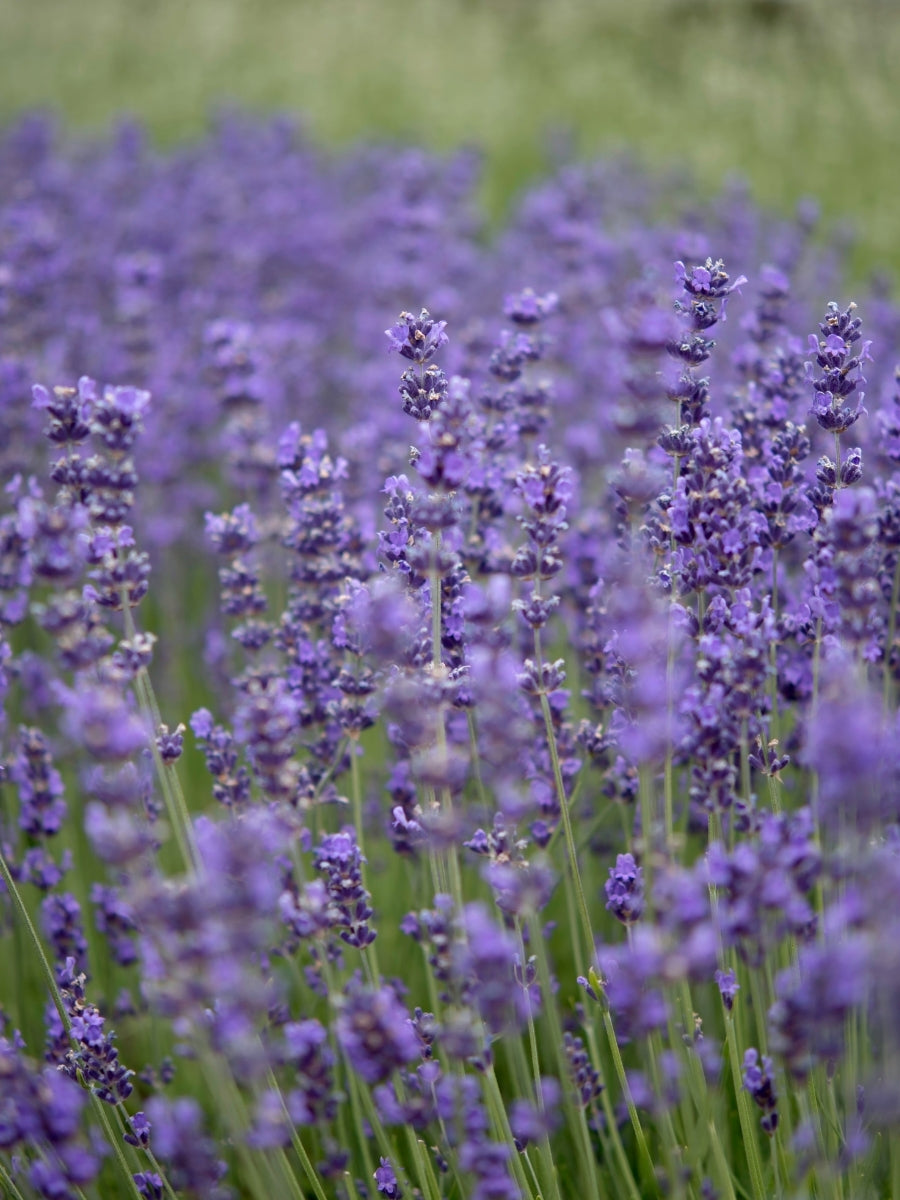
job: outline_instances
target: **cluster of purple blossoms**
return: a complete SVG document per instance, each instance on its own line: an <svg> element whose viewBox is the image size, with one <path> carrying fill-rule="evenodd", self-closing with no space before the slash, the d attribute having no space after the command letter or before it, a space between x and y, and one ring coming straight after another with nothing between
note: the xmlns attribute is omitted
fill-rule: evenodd
<svg viewBox="0 0 900 1200"><path fill-rule="evenodd" d="M644 909L643 871L635 862L634 856L630 853L617 856L616 866L609 871L609 878L605 886L607 899L606 908L614 914L618 920L627 925L636 921L642 916Z"/></svg>
<svg viewBox="0 0 900 1200"><path fill-rule="evenodd" d="M534 960L523 961L520 947L513 936L494 921L484 905L469 903L458 917L453 914L451 897L438 894L433 908L407 914L400 928L422 945L435 980L441 985L440 999L457 1010L451 1023L434 1023L433 1037L438 1047L467 1045L470 1057L480 1053L485 1042L518 1028L541 1010L540 992L536 982Z"/></svg>
<svg viewBox="0 0 900 1200"><path fill-rule="evenodd" d="M33 1190L33 1194L47 1199L71 1200L96 1180L101 1166L101 1156L83 1134L83 1116L87 1101L84 1091L52 1065L40 1067L26 1059L19 1034L9 1037L4 1034L0 1041L0 1075L4 1081L0 1103L0 1148L14 1157L15 1171L21 1185Z"/></svg>
<svg viewBox="0 0 900 1200"><path fill-rule="evenodd" d="M95 1005L88 1003L85 996L85 974L75 974L75 958L69 957L57 974L57 982L67 1018L65 1026L53 1005L48 1011L46 1060L56 1063L60 1070L71 1079L83 1083L101 1100L113 1106L127 1099L133 1091L133 1071L123 1067L119 1061L114 1033L105 1030L105 1019Z"/></svg>
<svg viewBox="0 0 900 1200"><path fill-rule="evenodd" d="M335 1027L336 1036L342 1051L353 1070L370 1086L383 1082L394 1072L420 1056L420 1044L407 1012L393 990L387 986L374 990L357 982L341 997Z"/></svg>
<svg viewBox="0 0 900 1200"><path fill-rule="evenodd" d="M324 876L329 897L334 910L331 922L340 930L339 935L344 942L359 949L375 941L376 932L367 924L373 913L362 878L363 857L351 828L335 834L326 835L315 849L313 857L314 865Z"/></svg>
<svg viewBox="0 0 900 1200"><path fill-rule="evenodd" d="M869 356L870 341L863 341L857 353L853 350L857 342L861 342L861 319L853 314L856 307L853 303L843 313L836 303L830 301L825 319L819 327L822 336L810 335L809 344L815 360L808 365L808 373L814 389L814 400L810 411L821 428L838 438L867 413L862 403L863 393L859 394L854 408L846 402L856 392L860 382L865 382L861 373L862 364ZM852 452L848 458L820 464L820 470L831 470L833 486L839 488L855 481L859 476L852 464Z"/></svg>
<svg viewBox="0 0 900 1200"><path fill-rule="evenodd" d="M816 932L816 916L810 897L822 871L822 855L815 838L812 815L807 808L792 814L763 812L757 837L743 841L730 855L718 842L711 845L708 856L709 879L718 892L720 925L726 941L737 948L749 962L762 963L768 944L790 935L802 941L809 941Z"/></svg>
<svg viewBox="0 0 900 1200"><path fill-rule="evenodd" d="M771 1135L777 1130L779 1116L777 1105L777 1096L772 1076L773 1066L771 1059L764 1055L761 1061L756 1049L751 1048L745 1052L743 1067L743 1085L750 1094L754 1102L764 1113L761 1124L765 1132Z"/></svg>
<svg viewBox="0 0 900 1200"><path fill-rule="evenodd" d="M728 296L748 282L744 275L732 282L722 260L707 258L705 264L687 268L683 262L676 263L676 279L684 293L675 301L675 310L681 318L682 328L680 335L670 341L666 348L679 369L678 376L667 383L666 395L676 404L678 417L674 427L660 436L660 444L667 454L680 458L684 452L681 439L686 431L708 416L709 378L696 378L696 369L708 362L716 343L707 335L718 322L724 321Z"/></svg>

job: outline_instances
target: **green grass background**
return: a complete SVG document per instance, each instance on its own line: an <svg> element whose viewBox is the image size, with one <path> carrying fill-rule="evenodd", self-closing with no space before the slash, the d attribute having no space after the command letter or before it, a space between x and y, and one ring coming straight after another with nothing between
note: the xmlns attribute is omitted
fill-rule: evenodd
<svg viewBox="0 0 900 1200"><path fill-rule="evenodd" d="M476 141L487 150L485 199L495 217L543 165L549 131L568 130L583 155L628 147L651 165L685 164L705 189L716 189L733 173L744 174L757 198L785 212L802 196L816 196L827 219L851 218L859 234L853 272L900 268L900 66L900 2L894 0L449 0L0 0L0 124L31 107L51 107L75 130L102 130L124 112L142 117L161 145L200 136L214 107L230 100L253 110L302 112L313 135L332 145L372 136L413 140L441 149Z"/></svg>

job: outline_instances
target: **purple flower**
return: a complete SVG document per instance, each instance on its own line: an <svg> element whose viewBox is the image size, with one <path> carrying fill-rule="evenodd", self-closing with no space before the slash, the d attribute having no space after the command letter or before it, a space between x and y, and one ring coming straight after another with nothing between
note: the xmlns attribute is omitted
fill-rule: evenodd
<svg viewBox="0 0 900 1200"><path fill-rule="evenodd" d="M623 924L631 924L642 916L644 909L643 871L636 863L631 853L617 855L616 867L609 869L609 878L605 886L607 899L606 906Z"/></svg>
<svg viewBox="0 0 900 1200"><path fill-rule="evenodd" d="M85 441L90 431L88 423L93 396L88 380L82 379L78 388L55 387L52 392L38 383L32 387L33 407L48 413L49 423L44 435L53 443L79 443Z"/></svg>
<svg viewBox="0 0 900 1200"><path fill-rule="evenodd" d="M351 1067L369 1085L383 1082L394 1071L420 1056L420 1045L406 1010L390 987L370 988L356 983L340 998L338 1015L335 1026L338 1041Z"/></svg>
<svg viewBox="0 0 900 1200"><path fill-rule="evenodd" d="M374 1178L376 1182L378 1192L383 1194L391 1200L401 1200L403 1193L398 1183L396 1175L389 1159L382 1156L380 1160L380 1164L374 1173Z"/></svg>
<svg viewBox="0 0 900 1200"><path fill-rule="evenodd" d="M80 905L76 898L69 893L54 893L46 896L41 904L41 922L46 936L51 944L55 961L60 965L71 957L78 961L83 967L87 965L88 944L85 938Z"/></svg>
<svg viewBox="0 0 900 1200"><path fill-rule="evenodd" d="M129 1118L128 1122L131 1127L131 1132L124 1135L124 1140L135 1147L140 1146L144 1148L149 1147L151 1124L143 1112L139 1111Z"/></svg>
<svg viewBox="0 0 900 1200"><path fill-rule="evenodd" d="M445 333L446 321L434 322L427 310L422 309L418 318L408 312L401 313L396 324L385 332L390 342L389 350L418 364L423 364L429 361L442 346L447 344L449 339Z"/></svg>
<svg viewBox="0 0 900 1200"><path fill-rule="evenodd" d="M708 257L704 265L692 267L689 272L682 261L675 263L676 278L691 297L719 299L727 296L747 282L747 277L741 276L732 282L725 270L722 260L715 261Z"/></svg>
<svg viewBox="0 0 900 1200"><path fill-rule="evenodd" d="M292 1087L286 1098L292 1120L298 1124L305 1125L333 1119L336 1113L338 1100L334 1090L333 1069L333 1055L328 1043L328 1031L317 1021L309 1019L297 1022L289 1022L283 1027L284 1043L283 1057L291 1072Z"/></svg>
<svg viewBox="0 0 900 1200"><path fill-rule="evenodd" d="M564 1048L579 1102L584 1107L589 1106L598 1098L603 1087L600 1081L599 1073L593 1065L581 1039L567 1031L564 1034ZM589 988L586 981L578 980Z"/></svg>
<svg viewBox="0 0 900 1200"><path fill-rule="evenodd" d="M73 691L63 694L67 705L66 722L70 734L83 745L92 758L104 764L114 764L130 758L149 744L148 732L143 722L119 691L111 686L95 686L77 692Z"/></svg>
<svg viewBox="0 0 900 1200"><path fill-rule="evenodd" d="M133 1090L131 1079L134 1073L119 1062L114 1033L105 1029L105 1019L96 1007L85 999L85 973L76 974L75 959L69 956L63 967L58 968L57 973L60 994L69 1018L69 1038L65 1036L56 1008L50 1007L48 1027L48 1059L57 1061L61 1070L73 1080L83 1080L102 1101L115 1106L130 1096Z"/></svg>
<svg viewBox="0 0 900 1200"><path fill-rule="evenodd" d="M538 1079L536 1086L540 1096L537 1105L524 1100L515 1100L510 1109L510 1123L517 1149L521 1152L532 1142L541 1140L551 1135L560 1124L561 1117L560 1108L562 1095L560 1086L557 1080L551 1077Z"/></svg>
<svg viewBox="0 0 900 1200"><path fill-rule="evenodd" d="M795 968L780 972L776 980L776 1000L769 1012L771 1047L783 1059L794 1078L802 1082L818 1062L826 1061L833 1067L842 1057L848 1017L863 1008L875 993L875 988L889 977L862 933L846 930L838 936L832 935L823 943L802 947ZM893 969L885 962L888 972Z"/></svg>
<svg viewBox="0 0 900 1200"><path fill-rule="evenodd" d="M138 1172L132 1177L140 1195L149 1200L162 1200L164 1191L162 1178L156 1172Z"/></svg>
<svg viewBox="0 0 900 1200"><path fill-rule="evenodd" d="M100 860L113 866L124 867L140 857L155 844L155 838L142 815L136 812L132 813L122 809L112 810L102 803L94 801L85 806L84 828L93 849Z"/></svg>
<svg viewBox="0 0 900 1200"><path fill-rule="evenodd" d="M520 293L507 296L504 305L504 313L517 324L526 326L536 324L543 320L557 309L559 298L555 293L549 292L543 295L539 295L530 288L526 288Z"/></svg>
<svg viewBox="0 0 900 1200"><path fill-rule="evenodd" d="M267 795L275 799L286 799L295 796L298 782L299 768L294 758L295 738L300 721L297 701L289 684L283 678L264 673L246 680L235 716L235 736L246 748L260 786Z"/></svg>
<svg viewBox="0 0 900 1200"><path fill-rule="evenodd" d="M761 1059L756 1049L751 1048L745 1051L742 1076L743 1087L751 1096L757 1106L763 1110L761 1125L765 1132L771 1135L776 1131L779 1119L777 1107L778 1102L772 1073L773 1067L771 1059L765 1056Z"/></svg>
<svg viewBox="0 0 900 1200"><path fill-rule="evenodd" d="M731 1012L737 992L741 989L737 982L735 973L733 969L717 970L714 977L719 989L726 1011Z"/></svg>
<svg viewBox="0 0 900 1200"><path fill-rule="evenodd" d="M897 777L900 770L896 725L885 717L881 702L856 674L847 661L837 658L823 665L819 704L807 725L803 761L817 772L820 783L820 818L831 831L841 830L843 838L857 832L862 837L896 818Z"/></svg>
<svg viewBox="0 0 900 1200"><path fill-rule="evenodd" d="M132 936L137 930L132 907L119 889L98 884L93 885L91 892L91 900L95 907L95 921L98 931L106 936L109 949L115 962L122 966L129 966L138 959L137 950Z"/></svg>
<svg viewBox="0 0 900 1200"><path fill-rule="evenodd" d="M460 1168L475 1175L475 1186L469 1193L469 1200L519 1200L521 1193L510 1174L509 1163L513 1148L504 1143L470 1140L463 1143L459 1156Z"/></svg>
<svg viewBox="0 0 900 1200"><path fill-rule="evenodd" d="M155 740L160 755L164 763L171 764L175 762L180 758L183 751L183 737L184 727L181 723L174 731L170 731L167 725L160 723Z"/></svg>
<svg viewBox="0 0 900 1200"><path fill-rule="evenodd" d="M259 540L259 533L255 516L249 505L245 503L238 506L230 513L214 514L208 511L205 515L205 530L207 539L218 554L232 556L248 552Z"/></svg>
<svg viewBox="0 0 900 1200"><path fill-rule="evenodd" d="M17 1034L14 1038L0 1037L0 1073L4 1081L0 1105L0 1146L17 1159L29 1184L40 1196L53 1200L58 1197L67 1198L76 1194L74 1189L90 1186L98 1174L101 1164L99 1154L82 1138L81 1120L87 1101L84 1089L51 1065L39 1067L28 1060L22 1052L21 1037Z"/></svg>
<svg viewBox="0 0 900 1200"><path fill-rule="evenodd" d="M211 713L206 708L201 708L194 713L190 719L190 725L192 730L197 738L203 740L208 739L213 729L214 721Z"/></svg>
<svg viewBox="0 0 900 1200"><path fill-rule="evenodd" d="M539 990L522 978L517 946L513 938L492 920L485 905L472 902L465 907L460 924L466 940L456 943L452 950L453 972L465 983L467 997L477 1008L489 1031L496 1035L522 1025L530 1013L535 1013L539 1007Z"/></svg>
<svg viewBox="0 0 900 1200"><path fill-rule="evenodd" d="M370 897L362 882L362 857L353 829L349 827L339 833L324 836L314 852L314 865L324 875L331 903L331 922L339 931L340 938L349 945L359 948L369 945L376 939L376 932L367 924L374 913L369 902Z"/></svg>
<svg viewBox="0 0 900 1200"><path fill-rule="evenodd" d="M27 835L48 837L58 832L67 811L62 780L54 766L44 734L39 729L22 727L19 732L19 749L10 769L10 779L18 785L20 800L19 826Z"/></svg>
<svg viewBox="0 0 900 1200"><path fill-rule="evenodd" d="M193 1099L181 1098L171 1102L161 1097L152 1097L147 1104L147 1119L153 1130L153 1150L164 1166L171 1186L176 1190L195 1191L200 1195L214 1195L216 1187L226 1173L226 1164L219 1159L215 1145L205 1132L202 1111Z"/></svg>
<svg viewBox="0 0 900 1200"><path fill-rule="evenodd" d="M639 924L635 928L627 946L601 947L598 951L598 962L610 1008L615 1016L618 1036L623 1040L642 1037L665 1025L669 1010L662 984L666 974L666 949L656 929Z"/></svg>

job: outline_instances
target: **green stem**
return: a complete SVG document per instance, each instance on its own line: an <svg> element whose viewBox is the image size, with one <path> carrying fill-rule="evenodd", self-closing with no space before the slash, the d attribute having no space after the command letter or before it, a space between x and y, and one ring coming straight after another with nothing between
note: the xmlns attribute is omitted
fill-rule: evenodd
<svg viewBox="0 0 900 1200"><path fill-rule="evenodd" d="M540 699L550 754L558 802L560 807L569 861L571 878L575 888L587 962L592 963L594 952L594 937L583 885L579 869L573 827L564 785L548 696L542 691Z"/></svg>
<svg viewBox="0 0 900 1200"><path fill-rule="evenodd" d="M284 1115L289 1126L292 1145L317 1200L328 1200L319 1175L310 1159L305 1147L300 1138L294 1122L291 1117L279 1085L272 1072L269 1071L269 1084L279 1097Z"/></svg>
<svg viewBox="0 0 900 1200"><path fill-rule="evenodd" d="M92 1098L93 1106L104 1131L105 1136L112 1148L119 1167L128 1182L128 1191L140 1200L141 1194L138 1189L120 1143L113 1130L103 1101L93 1092L88 1089Z"/></svg>
<svg viewBox="0 0 900 1200"><path fill-rule="evenodd" d="M742 1138L749 1168L751 1189L755 1200L766 1200L766 1193L762 1163L750 1099L743 1085L741 1063L734 1021L730 1013L725 1016L726 1039L741 1128Z"/></svg>
<svg viewBox="0 0 900 1200"><path fill-rule="evenodd" d="M749 811L752 802L751 773L749 758L749 746L748 721L746 717L741 721L740 746L740 769L742 797Z"/></svg>
<svg viewBox="0 0 900 1200"><path fill-rule="evenodd" d="M514 1138L492 1062L485 1072L485 1094L488 1110L494 1130L495 1136L513 1149L513 1155L510 1161L517 1182L525 1195L532 1197L532 1200L539 1200L539 1196L532 1188L518 1155L514 1149Z"/></svg>
<svg viewBox="0 0 900 1200"><path fill-rule="evenodd" d="M170 1183L164 1170L151 1149L148 1146L144 1151L155 1173L161 1178L166 1195L172 1200L179 1200Z"/></svg>
<svg viewBox="0 0 900 1200"><path fill-rule="evenodd" d="M524 981L521 986L525 996L525 1004L528 1015L527 1020L534 1090L540 1112L545 1111L536 1028L527 987ZM549 1177L554 1196L561 1200L557 1176L549 1143L549 1139L545 1136L542 1140L540 1149L542 1162ZM519 943L519 951L522 964L523 980L527 962L527 956L520 922L516 920L516 927ZM516 1039L517 1046L522 1044Z"/></svg>
<svg viewBox="0 0 900 1200"><path fill-rule="evenodd" d="M750 994L754 1011L754 1018L756 1030L756 1041L760 1054L768 1054L767 1037L766 1014L774 999L773 995L764 998L759 970L749 970L747 974L750 981Z"/></svg>
<svg viewBox="0 0 900 1200"><path fill-rule="evenodd" d="M643 872L645 894L649 902L651 896L654 868L654 852L653 848L655 819L653 789L653 781L648 766L641 766L639 770L639 803L641 822L641 852L638 856Z"/></svg>
<svg viewBox="0 0 900 1200"><path fill-rule="evenodd" d="M480 759L474 713L471 708L466 709L469 735L470 753L470 759L480 805L486 812L488 805L488 800L482 776L480 765Z"/></svg>
<svg viewBox="0 0 900 1200"><path fill-rule="evenodd" d="M540 1182L526 1150L521 1153L521 1158L524 1162L535 1191L536 1197L540 1200L542 1195Z"/></svg>
<svg viewBox="0 0 900 1200"><path fill-rule="evenodd" d="M655 1178L654 1166L628 1082L610 1013L605 1009L603 1016L603 1023L616 1074L628 1111L640 1154L650 1174L651 1179Z"/></svg>
<svg viewBox="0 0 900 1200"><path fill-rule="evenodd" d="M714 1120L710 1119L708 1123L710 1142L712 1148L713 1158L717 1170L718 1182L724 1193L724 1200L737 1200L732 1181L732 1173L718 1135L718 1131Z"/></svg>
<svg viewBox="0 0 900 1200"><path fill-rule="evenodd" d="M141 668L135 679L135 689L140 707L152 725L154 733L150 740L150 750L173 832L182 860L189 873L195 873L199 866L199 855L194 836L193 825L176 769L164 763L156 743L155 732L160 726L160 712L147 668ZM121 597L124 624L127 638L132 641L138 633L124 588Z"/></svg>
<svg viewBox="0 0 900 1200"><path fill-rule="evenodd" d="M406 1126L405 1130L409 1146L417 1165L419 1178L422 1182L428 1200L441 1200L440 1187L430 1160L423 1142L416 1136L415 1132L411 1126Z"/></svg>
<svg viewBox="0 0 900 1200"><path fill-rule="evenodd" d="M156 739L153 735L150 740L150 750L175 839L186 870L193 875L199 867L199 855L194 836L193 825L175 767L164 763L156 743ZM147 715L153 715L155 700L151 682L146 670L142 669L135 681L139 702ZM156 721L154 728L159 727Z"/></svg>
<svg viewBox="0 0 900 1200"><path fill-rule="evenodd" d="M39 937L4 856L0 851L0 869L7 891L32 943L48 985L50 993L66 1033L71 1037L71 1021L62 999L56 979ZM92 1102L119 1165L128 1181L129 1191L140 1197L120 1144L111 1127L103 1101L87 1086ZM171 1191L166 1181L167 1190Z"/></svg>
<svg viewBox="0 0 900 1200"><path fill-rule="evenodd" d="M3 1185L3 1194L8 1196L11 1200L24 1200L24 1197L15 1184L11 1176L1 1161L0 1161L0 1181Z"/></svg>
<svg viewBox="0 0 900 1200"><path fill-rule="evenodd" d="M397 1159L396 1151L388 1136L380 1119L370 1092L369 1088L353 1077L351 1084L356 1090L382 1156L387 1157L393 1162ZM370 1171L370 1178L374 1176L374 1172ZM361 1121L358 1128L362 1130Z"/></svg>
<svg viewBox="0 0 900 1200"><path fill-rule="evenodd" d="M0 868L7 891L32 943L48 985L50 993L66 1032L70 1033L71 1023L60 994L56 979L37 932L32 922L17 885L12 876L4 854L0 850Z"/></svg>
<svg viewBox="0 0 900 1200"><path fill-rule="evenodd" d="M683 1156L681 1146L677 1137L671 1112L666 1101L659 1066L662 1050L662 1040L658 1032L653 1032L648 1039L648 1057L650 1069L650 1075L656 1095L660 1103L659 1133L665 1159L668 1179L676 1183L681 1177L681 1168L683 1164Z"/></svg>
<svg viewBox="0 0 900 1200"><path fill-rule="evenodd" d="M365 847L364 822L362 800L362 787L357 750L359 749L357 739L351 739L350 746L352 802L357 841L361 857L360 872L363 886L371 898L371 890L368 880L368 864ZM364 963L375 987L379 984L380 976L377 955L374 941L363 950Z"/></svg>
<svg viewBox="0 0 900 1200"><path fill-rule="evenodd" d="M534 942L541 992L544 999L544 1013L550 1028L550 1039L555 1055L560 1081L563 1086L563 1101L568 1129L574 1131L583 1189L587 1189L585 1195L597 1189L598 1183L595 1158L584 1108L579 1099L572 1100L572 1087L566 1085L571 1076L570 1064L565 1054L559 1012L555 1003L546 944L543 937L536 937ZM632 1200L640 1200L640 1196L630 1171L630 1167L619 1137L617 1124L613 1119L610 1123L610 1132L618 1146L623 1173ZM607 1089L603 1088L602 1096L608 1098ZM595 1049L594 1058L598 1061Z"/></svg>
<svg viewBox="0 0 900 1200"><path fill-rule="evenodd" d="M607 1128L626 1189L632 1200L642 1200L641 1194L631 1169L631 1165L620 1136L617 1119L614 1112L608 1087L603 1086L601 1093L601 1105ZM593 1028L588 1026L585 1031L591 1055L595 1062L600 1062L599 1050Z"/></svg>

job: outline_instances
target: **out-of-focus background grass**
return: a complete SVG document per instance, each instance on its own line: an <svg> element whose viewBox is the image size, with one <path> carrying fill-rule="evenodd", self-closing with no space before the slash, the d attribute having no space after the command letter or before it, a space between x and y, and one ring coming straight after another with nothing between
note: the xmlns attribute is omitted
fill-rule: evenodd
<svg viewBox="0 0 900 1200"><path fill-rule="evenodd" d="M900 87L900 4L895 0L446 0L0 0L0 125L32 106L51 107L74 129L99 131L124 112L143 118L161 145L200 135L214 106L230 100L253 110L302 112L315 136L332 145L370 136L410 139L441 149L474 140L487 150L485 198L495 216L543 162L550 130L568 130L583 155L627 146L650 164L684 163L711 190L736 171L746 176L756 197L785 211L804 195L816 196L827 218L851 217L859 232L855 269L900 268Z"/></svg>

